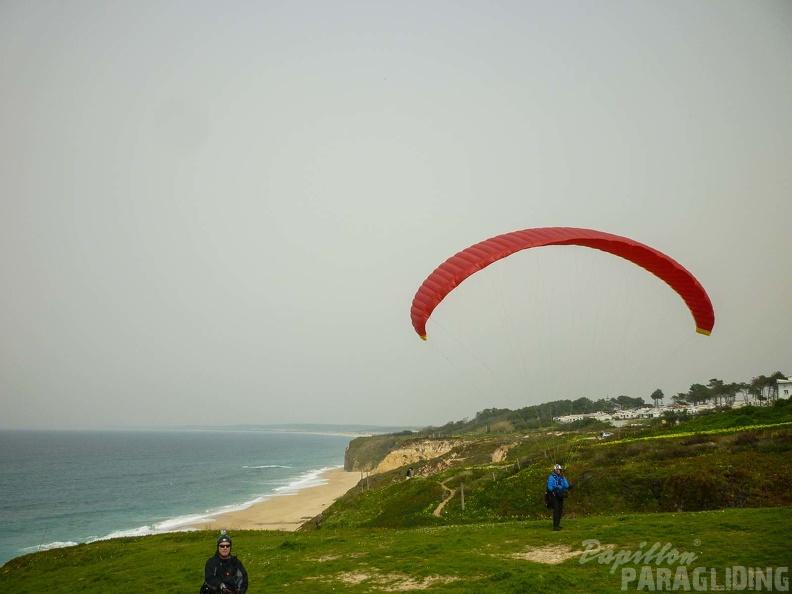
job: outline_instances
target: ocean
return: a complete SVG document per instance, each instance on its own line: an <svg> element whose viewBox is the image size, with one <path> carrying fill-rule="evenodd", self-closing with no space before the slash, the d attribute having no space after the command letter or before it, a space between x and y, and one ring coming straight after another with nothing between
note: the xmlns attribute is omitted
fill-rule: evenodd
<svg viewBox="0 0 792 594"><path fill-rule="evenodd" d="M265 499L321 484L321 472L343 466L345 448L352 438L347 435L292 432L225 430L177 430L169 431L0 431L0 565L11 559L30 552L109 538L177 531L225 512L242 509Z"/></svg>

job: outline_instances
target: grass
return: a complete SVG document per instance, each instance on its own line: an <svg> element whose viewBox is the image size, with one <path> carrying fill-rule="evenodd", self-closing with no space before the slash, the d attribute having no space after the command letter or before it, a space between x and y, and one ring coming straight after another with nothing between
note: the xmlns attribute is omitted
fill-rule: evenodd
<svg viewBox="0 0 792 594"><path fill-rule="evenodd" d="M647 550L653 543L668 544L679 551L697 555L688 572L699 566L719 570L737 565L763 568L788 567L792 561L787 532L792 522L792 507L765 509L733 509L691 513L653 514L623 514L564 520L564 531L552 532L548 517L541 520L412 528L324 529L308 532L245 531L234 534L234 548L250 574L251 592L371 592L404 591L493 593L559 590L599 593L612 592L621 589L622 569L598 557L581 564L579 554L554 565L540 560L558 552L580 553L586 540L595 539L615 552ZM8 591L41 592L110 592L117 594L148 592L197 592L202 580L203 563L213 552L216 534L201 531L103 541L28 555L12 560L0 569L0 587ZM675 564L664 562L650 566L675 569ZM642 565L627 563L624 567L640 570Z"/></svg>
<svg viewBox="0 0 792 594"><path fill-rule="evenodd" d="M567 511L578 516L713 510L726 508L792 506L792 427L775 420L767 425L752 424L740 430L723 431L720 427L707 428L699 432L659 430L651 432L652 439L625 439L609 442L582 441L576 433L564 437L577 454L568 468L568 477L576 488L567 505ZM372 477L370 490L354 490L323 512L323 526L327 528L370 528L427 527L484 522L530 521L544 516L543 493L551 462L542 452L542 444L529 437L509 451L509 458L497 465L486 461L501 443L487 439L478 443L479 450L466 438L463 446L449 453L447 459L415 463L419 476L405 483L400 470ZM444 507L440 519L432 514L447 494L441 485L458 492ZM465 504L463 509L461 492L464 486Z"/></svg>
<svg viewBox="0 0 792 594"><path fill-rule="evenodd" d="M499 593L558 590L612 593L622 588L622 572L607 555L645 551L655 543L697 556L694 565L721 572L730 567L788 568L792 559L787 535L792 524L792 405L785 403L763 409L749 408L703 417L678 425L620 432L621 439L600 443L584 432L544 435L465 437L444 457L414 464L419 476L404 482L402 469L371 476L366 489L352 489L324 512L321 528L297 532L241 531L234 534L234 548L250 574L251 592L382 592L405 591ZM11 560L0 568L0 588L27 593L89 592L123 594L146 592L197 592L202 582L203 564L214 551L215 533L193 532L109 540L37 553ZM569 454L570 480L576 487L566 504L565 530L554 533L542 497L552 457L559 452ZM357 442L356 452L370 464L387 454L384 441ZM594 539L605 548L604 556L580 564L584 542ZM676 572L674 563L648 563L656 579L658 570ZM509 446L507 459L493 464L492 452ZM438 518L432 513L450 491L456 490ZM626 564L623 569L640 574L643 564ZM635 581L625 584L628 590L638 589ZM672 585L660 584L655 590L670 590ZM389 447L408 441L400 438Z"/></svg>

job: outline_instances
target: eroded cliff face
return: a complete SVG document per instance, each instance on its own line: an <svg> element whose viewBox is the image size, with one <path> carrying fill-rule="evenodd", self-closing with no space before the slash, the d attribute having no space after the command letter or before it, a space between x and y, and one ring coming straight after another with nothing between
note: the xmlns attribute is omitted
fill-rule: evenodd
<svg viewBox="0 0 792 594"><path fill-rule="evenodd" d="M509 451L515 444L509 444L505 445L502 445L496 448L492 455L492 463L499 463L506 459L507 455Z"/></svg>
<svg viewBox="0 0 792 594"><path fill-rule="evenodd" d="M428 440L411 443L409 446L400 447L388 453L372 472L374 474L385 472L398 468L411 465L421 461L425 461L440 457L450 452L453 448L462 445L459 440Z"/></svg>
<svg viewBox="0 0 792 594"><path fill-rule="evenodd" d="M517 444L502 438L414 438L389 435L391 436L372 436L353 440L347 449L345 457L345 470L350 471L358 471L379 474L415 466L415 473L420 476L429 476L455 466L467 463L481 464L486 462L499 463L505 461L510 451Z"/></svg>

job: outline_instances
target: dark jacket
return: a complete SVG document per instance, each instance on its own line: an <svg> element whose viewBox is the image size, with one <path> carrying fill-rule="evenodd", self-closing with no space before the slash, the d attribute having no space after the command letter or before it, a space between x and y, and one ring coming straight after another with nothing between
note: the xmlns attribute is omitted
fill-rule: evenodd
<svg viewBox="0 0 792 594"><path fill-rule="evenodd" d="M205 583L212 589L219 592L221 583L223 583L233 592L246 593L248 588L248 575L241 561L238 560L236 556L231 555L226 559L221 558L218 551L214 556L208 559L205 566Z"/></svg>

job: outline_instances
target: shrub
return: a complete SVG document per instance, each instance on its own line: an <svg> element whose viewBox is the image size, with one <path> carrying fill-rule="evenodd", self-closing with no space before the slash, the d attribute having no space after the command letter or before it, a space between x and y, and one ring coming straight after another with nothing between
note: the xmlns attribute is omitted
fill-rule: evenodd
<svg viewBox="0 0 792 594"><path fill-rule="evenodd" d="M512 423L508 421L498 421L489 426L489 431L492 433L512 433L514 430Z"/></svg>

